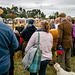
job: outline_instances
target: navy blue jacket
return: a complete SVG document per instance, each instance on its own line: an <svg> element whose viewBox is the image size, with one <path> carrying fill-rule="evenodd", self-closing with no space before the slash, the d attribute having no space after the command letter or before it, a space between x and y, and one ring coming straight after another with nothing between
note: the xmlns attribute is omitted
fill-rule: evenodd
<svg viewBox="0 0 75 75"><path fill-rule="evenodd" d="M29 40L33 33L37 30L35 26L30 24L28 25L27 25L26 29L23 30L20 35L24 40L25 41L29 41Z"/></svg>

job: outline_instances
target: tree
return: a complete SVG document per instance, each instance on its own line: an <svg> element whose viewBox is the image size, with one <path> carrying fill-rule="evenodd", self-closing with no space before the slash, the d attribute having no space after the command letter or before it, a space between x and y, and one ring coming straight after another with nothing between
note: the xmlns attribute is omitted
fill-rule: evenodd
<svg viewBox="0 0 75 75"><path fill-rule="evenodd" d="M6 19L7 18L5 13L4 13L0 15L1 17Z"/></svg>
<svg viewBox="0 0 75 75"><path fill-rule="evenodd" d="M27 13L26 12L26 10L24 9L22 9L22 7L19 8L20 12L18 12L18 7L16 6L14 6L14 14L15 18L17 15L22 18L22 17L26 17L26 14L29 16L27 17L33 17L34 19L34 16L38 17L38 13L39 13L39 17L45 18L45 16L43 12L42 13L40 9L38 9L28 10ZM12 14L11 16L12 12L12 8L6 7L8 8L4 8L0 7L2 10L3 8L4 14L4 16L5 14L7 18L12 18ZM4 17L3 14L2 17Z"/></svg>
<svg viewBox="0 0 75 75"><path fill-rule="evenodd" d="M55 16L51 16L50 14L49 19L55 19Z"/></svg>
<svg viewBox="0 0 75 75"><path fill-rule="evenodd" d="M56 12L55 15L56 18L59 14L59 12Z"/></svg>
<svg viewBox="0 0 75 75"><path fill-rule="evenodd" d="M41 11L37 9L37 10L39 13L40 16L41 12Z"/></svg>
<svg viewBox="0 0 75 75"><path fill-rule="evenodd" d="M55 12L53 16L51 15L50 14L49 19L55 19L59 14L59 12Z"/></svg>
<svg viewBox="0 0 75 75"><path fill-rule="evenodd" d="M23 9L23 13L26 13L25 9Z"/></svg>
<svg viewBox="0 0 75 75"><path fill-rule="evenodd" d="M45 16L43 12L41 13L42 12L38 9L34 9L32 10L28 10L27 13L29 17L33 17L34 19L34 16L38 17L38 12L39 14L39 16L45 18Z"/></svg>
<svg viewBox="0 0 75 75"><path fill-rule="evenodd" d="M14 6L14 12L17 13L18 11L18 7L16 6Z"/></svg>
<svg viewBox="0 0 75 75"><path fill-rule="evenodd" d="M7 9L6 8L2 8L5 14L7 14Z"/></svg>
<svg viewBox="0 0 75 75"><path fill-rule="evenodd" d="M1 7L0 7L1 10L3 8Z"/></svg>
<svg viewBox="0 0 75 75"><path fill-rule="evenodd" d="M0 9L2 9L4 11L3 14L0 15L2 18L7 18L6 15L7 12L6 8L4 8L0 7Z"/></svg>
<svg viewBox="0 0 75 75"><path fill-rule="evenodd" d="M22 17L26 17L26 14L24 13L20 14L19 13L19 17L24 18Z"/></svg>
<svg viewBox="0 0 75 75"><path fill-rule="evenodd" d="M32 11L30 10L27 11L28 17L32 17Z"/></svg>
<svg viewBox="0 0 75 75"><path fill-rule="evenodd" d="M12 14L6 14L7 19L8 18L12 18ZM16 18L18 16L14 14L14 18Z"/></svg>
<svg viewBox="0 0 75 75"><path fill-rule="evenodd" d="M22 14L22 7L19 8L19 9Z"/></svg>
<svg viewBox="0 0 75 75"><path fill-rule="evenodd" d="M43 12L41 14L42 19L43 18L45 18L45 16Z"/></svg>
<svg viewBox="0 0 75 75"><path fill-rule="evenodd" d="M27 13L28 14L32 13L32 11L30 10L28 10Z"/></svg>
<svg viewBox="0 0 75 75"><path fill-rule="evenodd" d="M7 13L12 13L12 11L8 6L7 9Z"/></svg>

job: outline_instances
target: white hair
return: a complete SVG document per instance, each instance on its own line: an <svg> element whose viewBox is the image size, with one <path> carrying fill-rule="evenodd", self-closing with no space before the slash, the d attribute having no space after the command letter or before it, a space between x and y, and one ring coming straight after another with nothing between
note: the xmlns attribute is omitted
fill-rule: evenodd
<svg viewBox="0 0 75 75"><path fill-rule="evenodd" d="M54 19L51 19L50 22L53 23L54 23Z"/></svg>
<svg viewBox="0 0 75 75"><path fill-rule="evenodd" d="M71 16L67 16L66 19L71 22L72 22L72 20Z"/></svg>
<svg viewBox="0 0 75 75"><path fill-rule="evenodd" d="M61 22L65 20L67 19L64 17L62 18L61 16Z"/></svg>

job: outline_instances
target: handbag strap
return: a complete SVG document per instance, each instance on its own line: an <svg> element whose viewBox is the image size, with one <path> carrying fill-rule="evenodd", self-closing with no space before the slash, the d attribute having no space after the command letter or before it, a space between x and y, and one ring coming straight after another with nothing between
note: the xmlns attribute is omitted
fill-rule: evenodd
<svg viewBox="0 0 75 75"><path fill-rule="evenodd" d="M39 49L40 37L40 33L38 31L38 47Z"/></svg>

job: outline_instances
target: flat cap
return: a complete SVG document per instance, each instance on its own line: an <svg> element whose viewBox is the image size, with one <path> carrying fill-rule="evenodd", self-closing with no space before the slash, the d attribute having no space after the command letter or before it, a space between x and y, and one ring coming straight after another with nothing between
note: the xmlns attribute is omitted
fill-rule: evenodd
<svg viewBox="0 0 75 75"><path fill-rule="evenodd" d="M61 13L56 17L66 17L66 14L65 13Z"/></svg>

